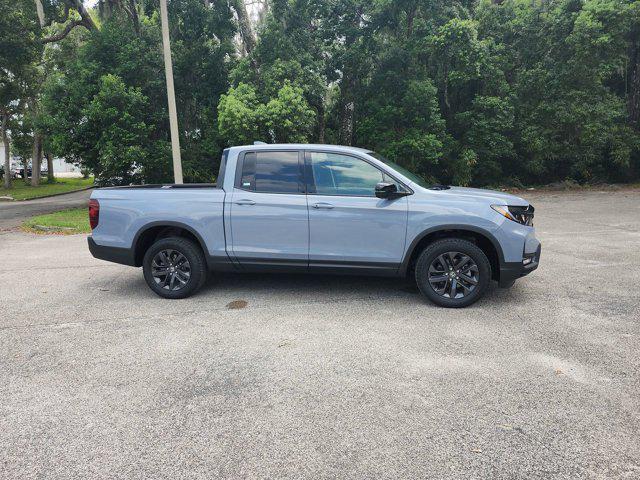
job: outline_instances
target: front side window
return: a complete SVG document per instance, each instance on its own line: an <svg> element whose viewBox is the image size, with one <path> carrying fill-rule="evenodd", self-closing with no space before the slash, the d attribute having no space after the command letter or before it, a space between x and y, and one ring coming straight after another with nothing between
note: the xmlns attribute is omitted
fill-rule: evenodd
<svg viewBox="0 0 640 480"><path fill-rule="evenodd" d="M249 152L244 155L241 177L239 187L246 190L264 193L298 193L303 192L297 151L284 151L276 152L266 151L264 152Z"/></svg>
<svg viewBox="0 0 640 480"><path fill-rule="evenodd" d="M315 185L315 193L322 195L375 196L375 187L377 183L384 182L396 183L376 167L360 159L346 155L335 153L309 152L308 156Z"/></svg>

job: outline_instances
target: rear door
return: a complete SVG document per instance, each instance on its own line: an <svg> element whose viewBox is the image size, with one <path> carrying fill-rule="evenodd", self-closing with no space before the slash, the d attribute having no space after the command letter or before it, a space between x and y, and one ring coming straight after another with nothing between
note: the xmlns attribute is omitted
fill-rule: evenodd
<svg viewBox="0 0 640 480"><path fill-rule="evenodd" d="M343 268L368 270L394 274L401 262L404 250L408 212L407 196L393 199L380 199L375 196L375 185L380 182L396 183L399 189L410 193L409 189L371 163L360 157L334 152L307 151L305 155L306 173L308 181L309 226L310 230L309 261L310 267L317 269L324 268L338 269Z"/></svg>
<svg viewBox="0 0 640 480"><path fill-rule="evenodd" d="M308 214L303 177L303 158L300 151L290 150L257 150L241 153L238 160L234 189L231 196L230 218L231 222L231 242L233 254L241 265L252 266L282 266L307 268L308 262L309 234Z"/></svg>

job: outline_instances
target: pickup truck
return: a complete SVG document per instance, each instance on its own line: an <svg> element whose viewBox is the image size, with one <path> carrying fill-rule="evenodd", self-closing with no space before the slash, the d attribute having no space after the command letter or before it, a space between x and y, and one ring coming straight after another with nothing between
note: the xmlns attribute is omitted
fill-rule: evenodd
<svg viewBox="0 0 640 480"><path fill-rule="evenodd" d="M505 288L538 267L541 248L532 224L535 209L524 199L502 192L431 184L372 151L353 147L303 144L259 144L227 148L223 153L217 184L177 184L116 187L97 189L90 195L89 214L92 233L88 238L89 249L96 258L142 268L147 285L159 296L170 299L185 298L201 288L210 272L297 272L414 277L421 294L442 307L464 307L480 299L493 279Z"/></svg>

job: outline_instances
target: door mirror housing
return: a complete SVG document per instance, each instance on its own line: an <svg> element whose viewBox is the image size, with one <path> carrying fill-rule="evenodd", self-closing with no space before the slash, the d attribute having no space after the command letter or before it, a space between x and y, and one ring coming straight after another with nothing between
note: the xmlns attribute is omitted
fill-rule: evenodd
<svg viewBox="0 0 640 480"><path fill-rule="evenodd" d="M405 195L403 192L399 191L396 184L384 182L381 182L375 185L375 196L379 198L388 199L397 198Z"/></svg>

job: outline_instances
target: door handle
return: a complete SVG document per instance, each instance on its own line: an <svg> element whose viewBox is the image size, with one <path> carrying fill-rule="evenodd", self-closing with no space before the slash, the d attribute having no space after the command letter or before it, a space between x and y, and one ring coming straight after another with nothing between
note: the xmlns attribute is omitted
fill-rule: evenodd
<svg viewBox="0 0 640 480"><path fill-rule="evenodd" d="M332 204L324 202L319 202L312 205L314 209L332 209L335 207Z"/></svg>
<svg viewBox="0 0 640 480"><path fill-rule="evenodd" d="M246 205L248 206L255 205L255 201L247 199L243 199L235 202L237 206L238 205Z"/></svg>

